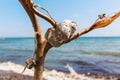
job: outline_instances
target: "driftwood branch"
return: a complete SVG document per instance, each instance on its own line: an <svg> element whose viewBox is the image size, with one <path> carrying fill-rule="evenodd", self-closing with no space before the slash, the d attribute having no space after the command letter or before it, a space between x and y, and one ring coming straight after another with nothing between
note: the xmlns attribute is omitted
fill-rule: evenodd
<svg viewBox="0 0 120 80"><path fill-rule="evenodd" d="M50 23L52 26L53 24L53 28L55 28L50 30L56 32L58 32L54 30L56 30L56 21L54 20L46 9L42 7L41 8L47 12L48 14L48 16L45 15L36 10L36 7L39 7L38 5L34 4L35 3L31 0L19 0L21 4L25 10L29 17L32 23L34 31L35 47L35 54L34 52L35 57L35 61L36 65L33 67L35 68L34 75L34 80L43 80L44 63L45 57L47 53L53 46L51 46L47 39L45 37L42 33L42 29L41 28L37 17L39 16L40 17L44 19ZM120 12L118 12L113 15L109 17L107 17L103 19L102 18L106 15L100 16L99 15L100 19L96 20L94 24L90 27L82 30L78 33L71 36L70 34L70 38L66 39L68 40L66 41L62 44L67 43L77 38L82 35L87 33L93 30L98 28L102 28L105 27L111 23L117 18L120 16ZM70 22L70 24L72 25L71 29L72 27L73 31L76 25L74 22ZM34 63L33 60L34 59L28 59L27 64L29 64L29 62L30 60L30 62ZM57 38L60 38L58 37L60 36L56 35ZM58 31L59 33L59 30ZM31 66L30 67L31 69Z"/></svg>
<svg viewBox="0 0 120 80"><path fill-rule="evenodd" d="M48 16L54 21L52 22L56 22L47 9L43 7L38 5L38 7L47 12Z"/></svg>
<svg viewBox="0 0 120 80"><path fill-rule="evenodd" d="M19 0L21 4L25 10L29 17L31 21L33 26L34 32L35 46L36 46L35 49L35 54L34 52L35 56L35 61L36 65L33 67L35 67L34 76L34 80L43 80L43 76L44 66L44 62L45 56L48 51L52 46L49 45L49 42L48 44L43 34L42 35L42 31L36 14L33 10L33 4L34 4L32 0ZM51 19L43 15L40 15L41 17L47 19L45 20L53 21Z"/></svg>
<svg viewBox="0 0 120 80"><path fill-rule="evenodd" d="M110 24L116 19L120 16L120 12L117 12L112 15L107 17L106 17L103 19L97 19L91 27L87 28L86 28L82 30L76 34L74 34L68 41L64 42L67 43L77 38L82 35L87 33L95 29L99 28L103 28L109 25Z"/></svg>
<svg viewBox="0 0 120 80"><path fill-rule="evenodd" d="M36 4L33 4L31 8L31 9L35 14L49 22L54 28L56 26L56 22L52 17L48 11L48 10L44 8L39 6L40 8L44 10L48 13L49 17L45 15L38 11L37 10L34 6Z"/></svg>

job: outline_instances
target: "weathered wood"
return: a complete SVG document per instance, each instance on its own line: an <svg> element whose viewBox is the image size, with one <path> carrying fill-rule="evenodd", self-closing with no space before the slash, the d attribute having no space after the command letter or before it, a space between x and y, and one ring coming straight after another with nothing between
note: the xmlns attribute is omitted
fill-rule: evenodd
<svg viewBox="0 0 120 80"><path fill-rule="evenodd" d="M95 29L99 28L103 28L107 26L113 22L113 21L119 17L120 17L120 12L115 12L117 13L113 13L113 15L106 17L103 19L98 19L94 22L92 26L88 28L86 28L82 30L76 34L75 34L67 41L63 43L67 43L77 38L82 35L87 33Z"/></svg>
<svg viewBox="0 0 120 80"><path fill-rule="evenodd" d="M39 23L37 16L38 16L44 19L49 22L49 23L53 25L53 28L56 28L56 21L50 17L48 17L43 14L42 14L36 10L34 6L35 6L32 0L19 0L21 4L25 10L29 17L32 23L34 31L35 47L35 60L36 58L35 62L36 62L34 74L34 80L43 80L44 63L45 57L47 53L53 46L50 45L50 42L47 41L42 33L42 30ZM62 43L61 45L69 42L77 38L82 35L87 33L92 30L99 28L101 28L105 27L111 23L117 18L120 16L120 12L118 12L116 13L112 16L102 19L102 17L96 21L95 22L91 27L87 28L84 29L79 32L79 33L72 35L71 36L68 40Z"/></svg>
<svg viewBox="0 0 120 80"><path fill-rule="evenodd" d="M46 41L42 33L42 30L41 30L39 22L36 15L35 14L31 9L32 5L31 7L32 1L33 0L29 1L31 0L19 0L23 7L27 13L32 23L34 31L34 36L36 44L35 43L36 47L36 50L35 48L36 51L35 50L36 57L36 64L34 74L34 80L43 80L43 75L44 67L44 63L45 55L44 54L46 52L46 54L48 49L49 50L51 48L48 47L47 49L46 43ZM46 50L44 53L44 51L46 48Z"/></svg>
<svg viewBox="0 0 120 80"><path fill-rule="evenodd" d="M31 7L32 11L34 11L35 14L49 22L54 28L56 25L56 21L52 18L50 14L46 9L42 8L43 9L46 11L47 11L47 12L50 17L50 18L40 12L35 9L34 4L33 5L32 9Z"/></svg>

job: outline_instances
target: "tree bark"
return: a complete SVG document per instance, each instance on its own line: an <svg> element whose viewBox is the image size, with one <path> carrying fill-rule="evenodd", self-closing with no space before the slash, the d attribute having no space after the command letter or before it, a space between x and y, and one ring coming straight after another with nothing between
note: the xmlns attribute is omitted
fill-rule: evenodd
<svg viewBox="0 0 120 80"><path fill-rule="evenodd" d="M44 63L45 57L45 56L48 51L52 46L49 45L44 37L42 33L42 30L41 30L39 22L37 17L33 11L30 9L32 9L30 5L32 0L19 0L21 4L25 10L29 17L32 23L34 31L34 35L36 48L35 50L36 64L34 74L34 80L43 80Z"/></svg>

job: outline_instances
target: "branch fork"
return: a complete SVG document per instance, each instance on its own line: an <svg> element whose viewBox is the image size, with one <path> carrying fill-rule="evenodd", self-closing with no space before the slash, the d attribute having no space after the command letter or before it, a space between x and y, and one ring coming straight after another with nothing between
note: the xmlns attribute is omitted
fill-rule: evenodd
<svg viewBox="0 0 120 80"><path fill-rule="evenodd" d="M37 17L38 17L38 16L42 18L48 22L53 26L52 29L56 30L57 24L60 24L58 23L57 23L55 19L51 16L47 9L44 8L36 4L33 4L35 3L31 0L19 0L21 4L25 10L29 17L32 23L34 31L35 46L35 50L34 54L35 58L35 62L31 59L33 58L31 58L26 61L27 64L25 68L28 66L28 68L29 68L33 67L34 64L37 64L34 67L35 68L34 75L34 80L43 80L44 62L45 58L45 57L47 53L53 46L51 45L50 44L43 34L42 35L42 30ZM120 16L120 12L116 12L116 13L113 14L115 15L109 16L104 18L105 15L99 15L99 19L98 19L89 27L82 30L76 34L74 34L70 35L70 37L69 39L60 44L64 44L69 42L77 38L82 35L87 33L95 29L99 28L103 28L109 25L110 24L116 19ZM38 11L37 8L39 8L39 7L44 10L48 13L48 16L45 15ZM48 30L49 32L49 29Z"/></svg>

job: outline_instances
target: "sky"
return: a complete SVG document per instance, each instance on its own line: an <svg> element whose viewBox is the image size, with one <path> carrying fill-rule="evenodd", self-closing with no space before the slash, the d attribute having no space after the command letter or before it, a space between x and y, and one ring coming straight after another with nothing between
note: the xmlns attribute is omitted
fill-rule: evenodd
<svg viewBox="0 0 120 80"><path fill-rule="evenodd" d="M78 32L82 29L87 28L85 27L90 27L98 17L98 14L106 13L106 15L112 14L112 13L120 11L120 0L32 0L36 3L44 7L50 12L52 16L57 22L61 22L66 19L69 19L74 21L77 22L78 26L78 28L76 32ZM0 37L33 37L33 30L32 25L30 21L28 16L23 8L19 2L19 0L1 0L0 5ZM120 18L118 18L111 24L105 28L99 29L94 30L84 35L85 36L120 36ZM43 33L45 33L48 28L52 26L51 25L43 19L39 18L39 21L41 25ZM44 12L42 13L46 14L43 10L39 9L39 11Z"/></svg>

